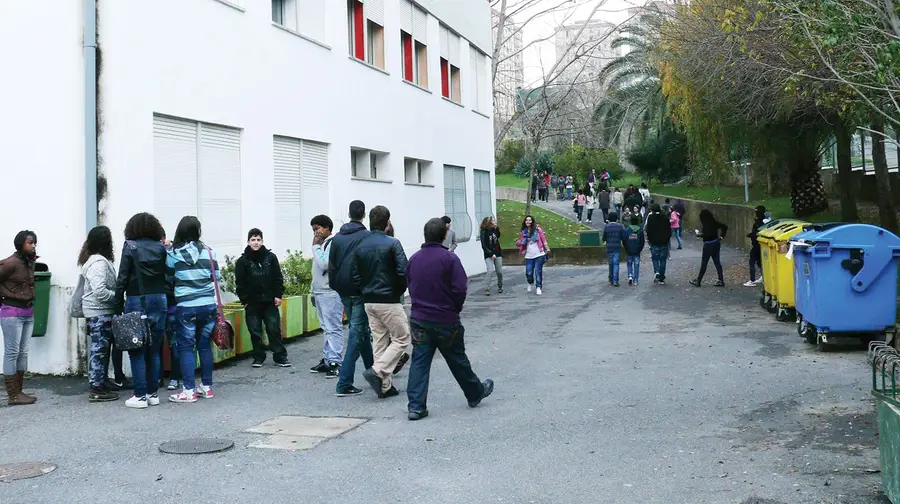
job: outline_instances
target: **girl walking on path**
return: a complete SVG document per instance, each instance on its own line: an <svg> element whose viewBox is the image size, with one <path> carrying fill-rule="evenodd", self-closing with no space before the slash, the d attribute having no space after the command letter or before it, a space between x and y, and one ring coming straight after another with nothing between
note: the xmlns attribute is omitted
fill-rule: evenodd
<svg viewBox="0 0 900 504"><path fill-rule="evenodd" d="M546 261L547 255L550 251L544 231L537 224L532 216L528 215L524 219L519 237L517 243L521 254L524 254L526 262L526 280L528 284L527 291L531 293L533 286L536 286L536 295L542 295L543 273L543 266Z"/></svg>
<svg viewBox="0 0 900 504"><path fill-rule="evenodd" d="M713 215L709 210L705 209L700 212L699 216L701 223L701 236L704 242L702 254L702 262L700 271L697 279L689 281L693 286L700 287L708 265L709 260L712 259L717 271L718 277L717 287L724 286L724 281L723 270L720 259L721 245L721 241L726 235L728 229L727 225L716 220Z"/></svg>
<svg viewBox="0 0 900 504"><path fill-rule="evenodd" d="M586 204L587 199L584 190L579 189L575 198L575 209L577 217L578 222L582 222L583 218L584 209Z"/></svg>
<svg viewBox="0 0 900 504"><path fill-rule="evenodd" d="M480 240L484 255L486 267L485 288L485 296L491 296L491 286L494 274L496 274L498 289L498 294L503 294L502 252L500 244L500 230L493 217L489 216L483 219L480 228Z"/></svg>
<svg viewBox="0 0 900 504"><path fill-rule="evenodd" d="M29 405L36 402L36 398L22 392L24 376L27 366L28 349L34 326L34 279L37 237L34 232L25 230L18 233L14 239L15 253L9 257L0 261L0 329L3 333L4 345L3 374L8 397L8 405Z"/></svg>
<svg viewBox="0 0 900 504"><path fill-rule="evenodd" d="M596 205L595 190L591 186L587 186L584 191L586 198L587 220L588 224L592 222L592 216Z"/></svg>
<svg viewBox="0 0 900 504"><path fill-rule="evenodd" d="M116 275L111 232L107 226L98 226L89 231L76 263L81 267L81 274L83 278L82 311L86 321L89 345L89 367L88 374L90 388L88 398L89 402L105 402L118 400L119 395L105 387L112 340L112 319L117 307L117 301L115 296L116 286Z"/></svg>
<svg viewBox="0 0 900 504"><path fill-rule="evenodd" d="M671 232L671 236L673 236L676 238L678 245L677 249L682 250L682 243L681 214L673 207L669 215L669 220ZM669 244L669 248L671 248L671 241Z"/></svg>

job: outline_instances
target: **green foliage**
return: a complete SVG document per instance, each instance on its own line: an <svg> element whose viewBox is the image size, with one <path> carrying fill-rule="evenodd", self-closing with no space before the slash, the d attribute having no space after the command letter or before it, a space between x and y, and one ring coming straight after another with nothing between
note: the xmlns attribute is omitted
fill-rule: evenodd
<svg viewBox="0 0 900 504"><path fill-rule="evenodd" d="M547 152L541 152L537 154L535 170L535 174L539 174L544 172L553 173L555 168L554 165L553 156ZM526 156L519 160L514 171L515 175L521 177L529 177L532 163L532 156Z"/></svg>
<svg viewBox="0 0 900 504"><path fill-rule="evenodd" d="M686 175L689 169L689 163L687 139L684 134L676 131L672 128L665 128L659 136L647 138L642 142L634 147L628 154L628 159L635 167L639 173L648 179L656 178L664 182L675 181Z"/></svg>
<svg viewBox="0 0 900 504"><path fill-rule="evenodd" d="M566 175L573 175L579 183L586 183L591 169L595 169L598 175L604 171L609 171L614 180L620 178L624 171L620 165L619 156L616 150L607 148L599 149L592 149L576 145L556 154L553 158L557 172Z"/></svg>
<svg viewBox="0 0 900 504"><path fill-rule="evenodd" d="M284 280L284 296L291 296L305 295L309 294L312 280L312 259L304 258L302 252L287 250L287 256L282 259L280 263ZM225 255L225 266L221 270L223 290L236 295L235 263L236 257Z"/></svg>
<svg viewBox="0 0 900 504"><path fill-rule="evenodd" d="M504 140L496 154L495 159L495 169L496 173L510 173L515 170L517 163L527 155L526 148L523 142L518 140Z"/></svg>

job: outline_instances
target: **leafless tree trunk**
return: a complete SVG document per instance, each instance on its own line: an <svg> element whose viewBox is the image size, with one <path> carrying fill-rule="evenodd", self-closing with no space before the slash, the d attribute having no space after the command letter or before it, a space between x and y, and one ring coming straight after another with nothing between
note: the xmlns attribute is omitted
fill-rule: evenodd
<svg viewBox="0 0 900 504"><path fill-rule="evenodd" d="M835 130L836 142L836 157L838 189L840 199L841 211L841 220L847 222L857 222L859 218L853 183L852 168L851 147L852 137L851 132L843 121L839 119L836 124Z"/></svg>
<svg viewBox="0 0 900 504"><path fill-rule="evenodd" d="M898 229L898 222L892 196L884 143L884 118L879 114L875 114L871 126L874 133L872 137L873 142L873 160L877 189L880 222L882 227L896 233Z"/></svg>

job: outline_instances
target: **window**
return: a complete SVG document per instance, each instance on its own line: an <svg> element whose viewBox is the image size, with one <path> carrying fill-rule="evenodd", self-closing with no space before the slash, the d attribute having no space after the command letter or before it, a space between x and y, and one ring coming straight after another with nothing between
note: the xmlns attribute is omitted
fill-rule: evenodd
<svg viewBox="0 0 900 504"><path fill-rule="evenodd" d="M473 81L473 94L471 107L475 110L482 113L487 114L488 110L487 100L488 96L487 69L487 59L486 55L474 47L470 46L471 67L472 67L471 73Z"/></svg>
<svg viewBox="0 0 900 504"><path fill-rule="evenodd" d="M241 188L237 181L241 181L241 129L232 128L153 114L154 212L171 235L182 217L186 215L197 215L203 225L203 240L211 247L218 250L220 258L227 254L239 254L242 249L239 238L242 232Z"/></svg>
<svg viewBox="0 0 900 504"><path fill-rule="evenodd" d="M375 180L389 182L388 155L389 154L360 148L351 148L351 174L353 178L371 180Z"/></svg>
<svg viewBox="0 0 900 504"><path fill-rule="evenodd" d="M490 172L481 170L473 170L474 176L474 190L475 208L476 224L480 225L483 219L493 215L493 209L491 193L491 189Z"/></svg>
<svg viewBox="0 0 900 504"><path fill-rule="evenodd" d="M455 230L458 241L467 241L471 238L472 232L472 222L467 210L467 206L465 176L465 168L447 165L444 165L444 196L445 214L452 219L452 228Z"/></svg>
<svg viewBox="0 0 900 504"><path fill-rule="evenodd" d="M359 0L348 0L348 29L349 39L348 48L351 56L381 69L385 69L384 52L384 0L366 0L364 4Z"/></svg>
<svg viewBox="0 0 900 504"><path fill-rule="evenodd" d="M272 22L284 28L313 38L317 40L324 40L325 36L324 28L325 24L325 0L272 0Z"/></svg>
<svg viewBox="0 0 900 504"><path fill-rule="evenodd" d="M276 233L271 241L277 246L280 253L286 250L305 250L310 245L308 233L301 232L314 215L329 213L328 180L328 144L286 137L274 136L273 142L274 186L274 197L276 216Z"/></svg>
<svg viewBox="0 0 900 504"><path fill-rule="evenodd" d="M428 88L427 65L427 13L413 4L408 0L401 0L400 8L401 42L403 78L422 87Z"/></svg>
<svg viewBox="0 0 900 504"><path fill-rule="evenodd" d="M411 158L404 158L405 172L405 181L407 184L418 185L433 185L431 170L432 163L429 161Z"/></svg>
<svg viewBox="0 0 900 504"><path fill-rule="evenodd" d="M442 96L451 100L457 103L461 103L461 91L460 52L460 37L454 33L451 33L446 26L440 25L441 56L440 65L441 69L442 91Z"/></svg>

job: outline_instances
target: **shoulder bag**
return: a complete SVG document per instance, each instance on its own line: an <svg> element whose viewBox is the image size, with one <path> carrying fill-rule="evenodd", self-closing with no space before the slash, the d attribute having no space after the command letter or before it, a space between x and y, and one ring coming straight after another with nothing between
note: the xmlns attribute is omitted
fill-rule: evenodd
<svg viewBox="0 0 900 504"><path fill-rule="evenodd" d="M223 311L223 305L220 294L218 281L215 268L215 263L211 249L207 247L210 263L210 268L215 290L217 305L217 314L215 326L211 335L211 339L220 350L229 350L234 348L234 329L230 322L225 319Z"/></svg>
<svg viewBox="0 0 900 504"><path fill-rule="evenodd" d="M69 315L73 318L85 318L83 311L83 302L85 278L81 273L78 278L78 282L70 300L68 308Z"/></svg>
<svg viewBox="0 0 900 504"><path fill-rule="evenodd" d="M117 349L124 350L135 350L149 345L151 337L146 312L146 302L145 302L141 268L136 245L129 241L125 244L132 252L137 283L141 306L141 311L137 311L114 316L112 320L112 331Z"/></svg>

